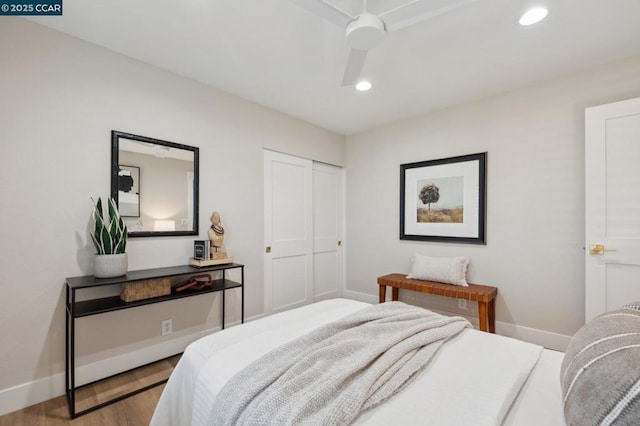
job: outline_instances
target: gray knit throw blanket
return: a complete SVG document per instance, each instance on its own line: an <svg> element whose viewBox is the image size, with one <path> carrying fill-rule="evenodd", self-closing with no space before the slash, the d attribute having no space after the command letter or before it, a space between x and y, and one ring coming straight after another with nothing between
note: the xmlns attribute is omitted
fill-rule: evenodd
<svg viewBox="0 0 640 426"><path fill-rule="evenodd" d="M217 396L210 418L209 425L348 425L362 412L385 400L408 384L429 361L443 343L470 325L466 319L459 317L447 317L400 302L391 302L371 306L317 329L274 350L258 359L231 378Z"/></svg>

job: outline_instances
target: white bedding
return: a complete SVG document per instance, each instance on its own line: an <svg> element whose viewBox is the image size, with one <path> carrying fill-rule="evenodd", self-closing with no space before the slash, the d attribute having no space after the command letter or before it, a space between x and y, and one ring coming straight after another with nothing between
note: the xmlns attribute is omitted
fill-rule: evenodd
<svg viewBox="0 0 640 426"><path fill-rule="evenodd" d="M468 329L446 343L414 382L384 403L360 416L354 424L361 425L417 424L452 425L495 425L503 423L514 425L564 425L560 397L559 373L561 354L544 350L539 346L504 337ZM274 315L210 335L191 344L181 358L164 390L152 419L151 425L206 425L217 394L225 383L238 371L265 353L314 329L365 307L365 303L344 299L333 299Z"/></svg>

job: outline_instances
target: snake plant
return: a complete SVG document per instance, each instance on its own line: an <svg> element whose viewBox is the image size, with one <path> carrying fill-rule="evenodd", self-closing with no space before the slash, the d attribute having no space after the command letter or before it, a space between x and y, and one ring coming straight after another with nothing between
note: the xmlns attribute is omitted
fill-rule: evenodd
<svg viewBox="0 0 640 426"><path fill-rule="evenodd" d="M103 255L107 254L120 254L125 253L127 238L127 228L118 212L116 204L113 198L108 198L108 217L105 217L101 198L96 201L92 199L94 203L93 219L94 223L94 229L91 235L97 254Z"/></svg>

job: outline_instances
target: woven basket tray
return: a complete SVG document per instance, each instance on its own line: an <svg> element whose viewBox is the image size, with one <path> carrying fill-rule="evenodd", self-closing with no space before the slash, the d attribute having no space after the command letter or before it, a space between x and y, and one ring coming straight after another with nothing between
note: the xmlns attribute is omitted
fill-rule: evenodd
<svg viewBox="0 0 640 426"><path fill-rule="evenodd" d="M130 302L140 300L167 295L171 294L171 282L169 278L163 278L159 279L155 279L121 284L121 299L126 302Z"/></svg>

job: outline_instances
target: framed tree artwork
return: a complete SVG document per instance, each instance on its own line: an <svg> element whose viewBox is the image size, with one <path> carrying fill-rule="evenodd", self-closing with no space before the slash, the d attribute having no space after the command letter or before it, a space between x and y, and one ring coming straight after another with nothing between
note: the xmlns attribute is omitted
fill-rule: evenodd
<svg viewBox="0 0 640 426"><path fill-rule="evenodd" d="M485 216L486 208L486 152L468 155L404 164L400 165L400 239L477 244L486 244Z"/></svg>

